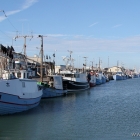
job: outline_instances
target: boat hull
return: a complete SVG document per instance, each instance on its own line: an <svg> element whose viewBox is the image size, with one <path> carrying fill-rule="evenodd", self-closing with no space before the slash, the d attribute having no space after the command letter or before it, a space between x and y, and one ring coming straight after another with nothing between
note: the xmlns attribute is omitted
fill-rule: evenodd
<svg viewBox="0 0 140 140"><path fill-rule="evenodd" d="M102 77L102 84L106 83L106 78L104 77Z"/></svg>
<svg viewBox="0 0 140 140"><path fill-rule="evenodd" d="M45 88L44 87L43 92L42 98L46 98L55 97L63 96L63 95L67 94L67 90L58 89L52 88Z"/></svg>
<svg viewBox="0 0 140 140"><path fill-rule="evenodd" d="M88 82L78 82L67 80L63 80L63 86L64 84L67 88L67 92L74 92L88 89L90 88L90 86Z"/></svg>
<svg viewBox="0 0 140 140"><path fill-rule="evenodd" d="M96 85L96 83L94 83L90 82L90 87L95 87Z"/></svg>
<svg viewBox="0 0 140 140"><path fill-rule="evenodd" d="M123 80L123 77L120 75L113 75L113 79L116 80Z"/></svg>
<svg viewBox="0 0 140 140"><path fill-rule="evenodd" d="M96 86L96 76L95 75L91 75L91 79L89 83L90 83L90 87L92 87Z"/></svg>
<svg viewBox="0 0 140 140"><path fill-rule="evenodd" d="M24 111L28 110L37 106L38 106L39 102L40 102L41 96L36 98L30 99L25 99L21 98L18 96L13 95L5 93L0 93L0 115L11 114Z"/></svg>
<svg viewBox="0 0 140 140"><path fill-rule="evenodd" d="M21 79L9 79L3 80L4 79L0 80L0 115L9 114L11 114L28 110L37 106L39 103L42 96L42 91L37 85L35 80Z"/></svg>
<svg viewBox="0 0 140 140"><path fill-rule="evenodd" d="M96 85L98 85L102 84L102 79L96 78Z"/></svg>

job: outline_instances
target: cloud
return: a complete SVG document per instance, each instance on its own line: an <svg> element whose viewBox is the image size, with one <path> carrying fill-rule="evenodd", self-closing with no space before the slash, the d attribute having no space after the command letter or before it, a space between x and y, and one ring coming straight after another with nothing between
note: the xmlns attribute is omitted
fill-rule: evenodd
<svg viewBox="0 0 140 140"><path fill-rule="evenodd" d="M22 10L26 9L30 7L35 3L39 1L37 0L26 0L23 6L22 5Z"/></svg>
<svg viewBox="0 0 140 140"><path fill-rule="evenodd" d="M0 16L0 22L6 19L6 17L4 16Z"/></svg>
<svg viewBox="0 0 140 140"><path fill-rule="evenodd" d="M91 27L95 25L99 23L97 22L94 23L88 26Z"/></svg>
<svg viewBox="0 0 140 140"><path fill-rule="evenodd" d="M111 28L116 28L122 26L122 24L118 24L114 26Z"/></svg>
<svg viewBox="0 0 140 140"><path fill-rule="evenodd" d="M37 2L39 1L37 0L26 0L24 4L22 5L20 9L11 11L5 11L5 14L3 14L3 16L0 16L0 22L6 19L5 15L6 14L6 16L12 15L20 12L30 7Z"/></svg>
<svg viewBox="0 0 140 140"><path fill-rule="evenodd" d="M135 52L140 52L140 36L135 36L126 38L116 39L111 39L93 38L88 38L84 36L76 35L70 36L69 34L69 37L65 39L57 37L56 38L57 34L54 38L54 36L50 36L49 39L48 37L44 43L46 43L47 49L52 50L55 48L59 48L61 51L65 51L64 48L70 48L75 51L78 52L89 52L102 51L109 52L107 51L114 52L128 52L126 53ZM75 36L78 36L78 38L75 38Z"/></svg>
<svg viewBox="0 0 140 140"><path fill-rule="evenodd" d="M6 12L6 14L7 16L15 14L20 12L22 10L13 10L15 11L10 11Z"/></svg>

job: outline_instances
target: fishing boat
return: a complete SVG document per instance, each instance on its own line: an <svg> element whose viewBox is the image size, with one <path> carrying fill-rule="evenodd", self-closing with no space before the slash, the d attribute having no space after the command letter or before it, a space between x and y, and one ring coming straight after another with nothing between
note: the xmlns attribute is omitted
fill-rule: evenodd
<svg viewBox="0 0 140 140"><path fill-rule="evenodd" d="M90 73L91 78L89 82L91 88L92 87L96 86L96 76L94 72L92 70Z"/></svg>
<svg viewBox="0 0 140 140"><path fill-rule="evenodd" d="M101 74L102 80L102 84L106 83L107 79L105 75L102 73Z"/></svg>
<svg viewBox="0 0 140 140"><path fill-rule="evenodd" d="M63 84L62 76L60 75L47 75L47 77L43 79L47 79L42 81L44 82L38 82L38 85L42 86L43 90L43 93L42 98L44 98L57 97L62 96L67 94L67 87L64 85Z"/></svg>
<svg viewBox="0 0 140 140"><path fill-rule="evenodd" d="M42 96L42 89L37 85L37 81L32 79L22 78L21 79L15 76L16 71L12 71L8 65L8 69L4 70L4 65L3 67L4 62L6 62L10 59L9 56L6 55L2 53L0 55L1 62L0 64L1 68L0 72L1 76L0 83L0 115L9 114L11 114L28 110L37 106L40 102L40 100ZM17 71L18 75L23 76L25 76L24 72Z"/></svg>
<svg viewBox="0 0 140 140"><path fill-rule="evenodd" d="M40 102L40 100L42 96L42 90L37 85L35 80L27 79L9 78L7 79L1 79L0 82L0 115L9 114L11 114L28 110L37 106Z"/></svg>
<svg viewBox="0 0 140 140"><path fill-rule="evenodd" d="M60 70L59 74L62 75L63 79L63 86L64 84L67 88L67 92L69 93L70 92L75 92L83 90L86 90L90 88L90 86L87 80L87 76L85 75L88 75L84 72L80 72L74 69L74 59L71 57L72 51L68 51L70 52L70 56L68 56L62 59L65 61L66 61L66 69L62 70Z"/></svg>
<svg viewBox="0 0 140 140"><path fill-rule="evenodd" d="M74 92L88 89L90 88L89 83L87 81L86 74L84 73L75 72L73 71L74 72L67 70L63 71L65 70L61 71L60 72L61 76L62 74L63 80L63 84L67 87L67 91L68 93L70 92Z"/></svg>
<svg viewBox="0 0 140 140"><path fill-rule="evenodd" d="M117 72L117 73L113 75L113 79L116 80L123 80L122 72Z"/></svg>
<svg viewBox="0 0 140 140"><path fill-rule="evenodd" d="M102 84L102 74L100 73L96 73L96 85L98 85Z"/></svg>
<svg viewBox="0 0 140 140"><path fill-rule="evenodd" d="M138 74L134 74L133 73L132 78L138 78L140 76Z"/></svg>

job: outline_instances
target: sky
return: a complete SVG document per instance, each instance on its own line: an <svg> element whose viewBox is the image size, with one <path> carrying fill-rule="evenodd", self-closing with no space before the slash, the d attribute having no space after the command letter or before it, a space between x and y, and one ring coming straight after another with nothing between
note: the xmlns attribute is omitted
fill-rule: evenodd
<svg viewBox="0 0 140 140"><path fill-rule="evenodd" d="M101 68L116 66L118 61L119 66L123 66L126 68L135 68L138 72L140 69L140 17L139 19L140 11L140 0L1 0L0 13L0 43L6 46L10 46L12 45L17 52L23 52L24 37L22 36L27 36L26 41L26 52L28 56L39 55L41 44L41 38L38 37L38 35L43 35L43 43L44 55L47 55L51 57L51 62L53 59L53 53L55 53L55 57L56 65L65 65L63 58L70 55L69 51L72 51L72 58L74 58L74 67L82 67L86 60L87 65L91 67L92 65L96 67L99 62L99 58L101 61ZM19 37L15 39L16 36L20 36ZM2 11L4 10L5 14Z"/></svg>

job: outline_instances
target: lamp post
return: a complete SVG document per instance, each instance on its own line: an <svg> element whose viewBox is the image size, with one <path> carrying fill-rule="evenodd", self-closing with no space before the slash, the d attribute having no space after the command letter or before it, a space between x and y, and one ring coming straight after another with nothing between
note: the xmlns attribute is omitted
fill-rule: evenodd
<svg viewBox="0 0 140 140"><path fill-rule="evenodd" d="M92 71L93 69L93 61L91 61L92 63Z"/></svg>
<svg viewBox="0 0 140 140"><path fill-rule="evenodd" d="M87 62L87 57L83 57L85 60L85 65L84 63L85 68L84 72L86 72L86 68Z"/></svg>
<svg viewBox="0 0 140 140"><path fill-rule="evenodd" d="M53 53L54 61L54 75L55 73L55 64L56 66L55 57L56 57L55 52L58 50L54 50L54 55Z"/></svg>
<svg viewBox="0 0 140 140"><path fill-rule="evenodd" d="M108 69L109 67L109 55L108 57Z"/></svg>

